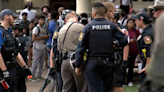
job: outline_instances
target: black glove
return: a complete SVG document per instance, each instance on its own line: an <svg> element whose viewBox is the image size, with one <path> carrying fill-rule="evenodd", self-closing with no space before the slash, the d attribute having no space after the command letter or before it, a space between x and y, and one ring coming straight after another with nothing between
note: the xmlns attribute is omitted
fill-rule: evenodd
<svg viewBox="0 0 164 92"><path fill-rule="evenodd" d="M26 74L26 76L31 75L32 75L31 70L30 72L29 68L25 68L27 69L24 69Z"/></svg>
<svg viewBox="0 0 164 92"><path fill-rule="evenodd" d="M54 68L50 68L49 75L51 76L55 76L56 72L55 74L55 69Z"/></svg>
<svg viewBox="0 0 164 92"><path fill-rule="evenodd" d="M5 80L5 81L9 82L10 80L10 76L8 71L6 70L4 71L3 72L3 76Z"/></svg>
<svg viewBox="0 0 164 92"><path fill-rule="evenodd" d="M124 60L123 61L121 65L121 68L124 69L126 69L128 66L128 61Z"/></svg>

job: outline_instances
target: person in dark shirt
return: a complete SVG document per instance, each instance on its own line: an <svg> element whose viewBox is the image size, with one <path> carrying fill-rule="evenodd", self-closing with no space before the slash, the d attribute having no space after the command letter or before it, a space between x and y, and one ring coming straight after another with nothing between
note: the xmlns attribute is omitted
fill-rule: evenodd
<svg viewBox="0 0 164 92"><path fill-rule="evenodd" d="M18 50L22 56L24 60L26 63L27 64L26 60L27 62L28 47L28 46L30 42L28 37L24 35L23 34L23 29L25 26L21 24L17 24L19 25L15 25L11 27L14 33L15 38L16 37L18 44ZM16 91L19 92L26 92L26 88L25 79L27 77L24 70L18 65L17 64L16 71L17 71L16 74Z"/></svg>

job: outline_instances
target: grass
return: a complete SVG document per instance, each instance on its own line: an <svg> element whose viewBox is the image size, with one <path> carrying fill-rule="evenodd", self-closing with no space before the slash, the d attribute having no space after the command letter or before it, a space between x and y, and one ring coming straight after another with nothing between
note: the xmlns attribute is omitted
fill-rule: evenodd
<svg viewBox="0 0 164 92"><path fill-rule="evenodd" d="M124 88L124 92L138 92L137 86L136 85L131 87L125 86Z"/></svg>

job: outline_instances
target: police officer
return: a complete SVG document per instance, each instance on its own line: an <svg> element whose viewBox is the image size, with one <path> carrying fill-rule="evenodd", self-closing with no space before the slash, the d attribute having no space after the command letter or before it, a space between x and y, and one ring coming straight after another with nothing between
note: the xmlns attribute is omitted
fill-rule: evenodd
<svg viewBox="0 0 164 92"><path fill-rule="evenodd" d="M153 39L153 29L151 24L150 17L147 13L139 13L139 14L134 16L136 25L138 28L142 28L143 30L143 31L139 37L137 38L139 51L140 51L141 59L143 61L142 64L142 70L138 72L140 75L140 82L144 82L142 81L144 80L146 76L145 71L147 67L148 63L149 65L150 58L150 54L151 50L150 49Z"/></svg>
<svg viewBox="0 0 164 92"><path fill-rule="evenodd" d="M1 17L2 21L0 28L0 45L1 43L0 47L1 51L0 56L0 69L1 67L0 73L0 77L1 79L5 79L5 80L9 85L9 89L5 89L2 85L1 83L0 86L0 92L15 92L15 73L16 59L17 61L22 68L26 70L25 71L27 75L31 75L31 73L23 59L20 53L15 50L18 48L16 48L18 44L16 44L16 42L14 38L11 34L11 29L9 27L14 25L14 21L17 16L18 18L18 15L14 13L9 9L6 9L2 10L0 14L0 19Z"/></svg>
<svg viewBox="0 0 164 92"><path fill-rule="evenodd" d="M27 64L26 60L27 62L28 47L28 46L30 42L28 37L23 34L23 29L26 27L22 24L18 24L13 26L12 27L12 31L14 32L14 36L15 36L18 43L18 50L22 56L24 60L26 63ZM16 81L17 85L16 83L16 91L19 92L26 92L26 88L25 79L27 77L24 70L17 64L16 69L17 72L16 73L17 80Z"/></svg>
<svg viewBox="0 0 164 92"><path fill-rule="evenodd" d="M81 92L86 92L87 89L86 88L85 75L84 73L85 71L83 67L83 71L82 69L83 74L79 76L78 77L75 73L73 65L75 64L71 63L70 57L71 58L75 52L78 41L79 36L82 31L82 29L85 27L81 24L77 23L78 22L77 17L77 15L73 13L67 13L65 19L66 23L60 30L58 34L57 48L62 55L63 61L62 60L61 70L61 74L63 82L63 87L62 92L76 92L74 91ZM50 63L51 69L52 67L52 63ZM50 62L52 62L51 59Z"/></svg>
<svg viewBox="0 0 164 92"><path fill-rule="evenodd" d="M92 12L92 16L94 20L93 20L88 24L85 27L80 35L79 40L76 51L76 67L75 71L77 75L78 75L82 74L81 69L81 68L83 61L84 52L88 49L87 54L87 58L86 77L87 83L91 92L101 92L101 90L100 85L103 80L103 86L106 88L102 91L105 92L113 92L113 48L113 37L115 37L119 41L121 46L126 46L128 43L127 36L121 32L116 25L109 21L104 18L106 11L106 9L104 5L98 2L93 5Z"/></svg>

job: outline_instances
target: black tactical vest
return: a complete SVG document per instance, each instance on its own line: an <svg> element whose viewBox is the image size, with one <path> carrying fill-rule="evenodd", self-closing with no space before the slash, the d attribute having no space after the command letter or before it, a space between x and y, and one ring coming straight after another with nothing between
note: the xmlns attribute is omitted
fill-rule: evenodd
<svg viewBox="0 0 164 92"><path fill-rule="evenodd" d="M2 47L1 52L3 59L5 62L10 61L15 61L15 57L17 54L16 46L16 42L15 38L4 29L0 27L0 29L3 33L3 38L4 36L6 40L2 45L1 43Z"/></svg>
<svg viewBox="0 0 164 92"><path fill-rule="evenodd" d="M89 52L90 54L99 55L109 55L113 53L113 31L108 29L104 30L105 29L101 28L97 30L98 29L93 29L94 24L91 29L93 30L90 31L89 38ZM99 25L100 27L102 26L100 25Z"/></svg>

